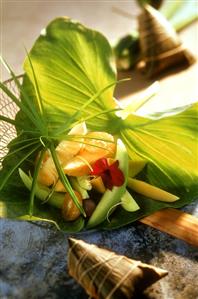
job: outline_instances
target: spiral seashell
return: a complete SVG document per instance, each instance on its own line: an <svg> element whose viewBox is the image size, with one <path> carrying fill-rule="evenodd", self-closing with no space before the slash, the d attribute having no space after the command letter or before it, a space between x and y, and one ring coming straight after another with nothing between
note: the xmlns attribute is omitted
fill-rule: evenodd
<svg viewBox="0 0 198 299"><path fill-rule="evenodd" d="M88 298L103 299L116 299L120 298L125 299L139 298L135 297L146 288L164 276L169 272L143 263L142 262L130 259L125 256L119 255L106 249L100 248L92 244L88 244L81 240L77 240L69 237L68 265L69 269L69 274L76 279L78 283L82 286L90 297Z"/></svg>
<svg viewBox="0 0 198 299"><path fill-rule="evenodd" d="M167 69L171 67L175 67L180 65L188 67L195 62L195 57L191 54L189 50L184 47L176 32L171 25L165 18L162 14L152 7L146 4L143 9L143 13L139 16L138 20L140 41L140 46L142 59L138 66L148 77L153 77L161 73Z"/></svg>

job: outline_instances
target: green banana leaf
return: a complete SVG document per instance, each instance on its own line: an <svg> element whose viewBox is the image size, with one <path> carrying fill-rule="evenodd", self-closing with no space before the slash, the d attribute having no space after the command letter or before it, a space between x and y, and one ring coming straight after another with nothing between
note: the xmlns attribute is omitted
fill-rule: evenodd
<svg viewBox="0 0 198 299"><path fill-rule="evenodd" d="M129 213L118 207L113 215L110 223L106 222L101 226L105 228L112 228L122 226L154 212L167 206L180 207L194 200L198 193L198 162L197 158L198 138L197 130L198 124L198 105L194 104L163 114L142 117L131 113L125 120L112 111L119 106L113 97L113 93L116 80L115 66L111 48L108 42L103 35L69 19L65 18L58 18L51 22L38 38L29 54L30 60L26 59L24 67L25 73L23 88L28 96L29 101L33 103L38 94L30 62L31 61L36 75L40 96L42 102L44 113L43 117L47 120L48 138L61 137L70 123L85 120L89 129L94 130L107 131L120 137L126 145L130 159L137 155L148 161L147 165L141 174L145 180L155 185L174 192L182 198L175 203L168 204L135 195L141 210L136 212ZM28 214L28 206L29 202L28 193L20 181L17 168L11 179L0 193L0 200L5 206L5 212L9 218L16 218ZM48 219L56 222L63 231L77 231L83 228L84 222L82 218L71 225L62 221L60 211L39 202L35 200L34 217ZM25 148L13 155L9 155L4 159L3 168L0 172L0 183L12 167L19 164L25 152ZM18 129L25 131L27 126L30 130L30 123L23 111L17 113L16 122ZM25 160L21 166L26 172L34 160L31 155L29 164ZM21 125L23 119L23 129Z"/></svg>
<svg viewBox="0 0 198 299"><path fill-rule="evenodd" d="M63 124L78 110L82 110L82 105L89 99L101 91L109 85L114 84L109 88L90 105L86 112L87 117L94 115L108 109L115 108L115 103L113 99L113 94L116 78L115 66L113 62L113 57L112 50L108 42L102 34L84 27L79 23L73 22L67 18L58 18L51 22L37 40L30 53L30 57L36 73L40 91L50 127L54 126L58 127ZM108 127L109 114L103 114L97 116L97 122L93 119L87 121L91 127L100 129L100 125ZM33 83L33 76L29 60L27 58L24 65L25 72ZM27 77L27 82L24 82L25 89L33 94Z"/></svg>
<svg viewBox="0 0 198 299"><path fill-rule="evenodd" d="M132 193L133 197L137 203L139 205L140 209L134 212L127 212L126 210L122 209L116 209L109 219L105 221L97 227L104 229L115 229L131 223L146 216L150 215L155 212L162 209L171 207L174 208L180 208L198 199L198 190L197 186L193 186L190 190L188 193L184 188L180 188L180 190L177 190L178 197L179 195L181 199L173 203L164 202L156 201L138 194L134 194L134 193L129 190L131 194Z"/></svg>
<svg viewBox="0 0 198 299"><path fill-rule="evenodd" d="M32 219L28 218L29 208L29 204L30 192L25 188L23 183L20 179L18 169L16 169L11 178L0 192L0 218L4 218L25 220L39 221L39 220L51 222L54 226L55 223L57 228L67 232L74 232L82 230L84 226L84 219L81 217L76 221L72 223L72 226L68 223L64 221L61 214L61 210L54 208L47 204L43 204L40 200L36 199L34 206L34 215ZM0 172L0 184L9 171L9 170L13 168L13 165L17 164L26 153L27 151L23 150L13 155L7 155L4 159L3 163L3 167ZM34 154L30 159L26 160L21 166L23 167L24 171L28 172L32 168L32 164L35 159ZM36 216L38 219L36 220Z"/></svg>
<svg viewBox="0 0 198 299"><path fill-rule="evenodd" d="M132 115L128 116L124 121L124 126L120 133L124 142L126 143L130 157L132 160L134 151L143 158L148 161L147 172L147 178L150 183L165 189L185 187L186 191L197 184L198 180L198 136L197 132L198 124L198 103L193 104L179 109L172 110L173 115L161 114L154 115L151 117L143 117Z"/></svg>

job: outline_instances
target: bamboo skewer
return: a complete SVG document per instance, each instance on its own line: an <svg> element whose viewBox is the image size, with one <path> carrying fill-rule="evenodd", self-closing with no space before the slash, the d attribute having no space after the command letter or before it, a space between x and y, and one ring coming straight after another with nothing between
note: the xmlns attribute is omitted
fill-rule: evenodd
<svg viewBox="0 0 198 299"><path fill-rule="evenodd" d="M157 229L170 235L180 239L194 246L198 247L198 219L194 216L176 209L172 208L167 208L162 210L161 210L139 220L140 222Z"/></svg>

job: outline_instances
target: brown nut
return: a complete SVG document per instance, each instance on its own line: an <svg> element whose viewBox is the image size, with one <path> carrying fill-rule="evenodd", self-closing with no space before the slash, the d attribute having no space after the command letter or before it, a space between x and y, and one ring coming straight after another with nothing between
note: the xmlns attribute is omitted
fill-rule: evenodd
<svg viewBox="0 0 198 299"><path fill-rule="evenodd" d="M85 211L87 217L90 217L94 211L96 207L96 203L91 199L85 199L83 202L83 207Z"/></svg>
<svg viewBox="0 0 198 299"><path fill-rule="evenodd" d="M62 214L63 218L67 221L73 221L77 219L80 215L80 211L79 210L76 206L74 202L69 194L70 193L66 193L64 200L64 202L62 208ZM82 205L82 198L80 194L76 191L73 192L76 194L76 195L80 204Z"/></svg>

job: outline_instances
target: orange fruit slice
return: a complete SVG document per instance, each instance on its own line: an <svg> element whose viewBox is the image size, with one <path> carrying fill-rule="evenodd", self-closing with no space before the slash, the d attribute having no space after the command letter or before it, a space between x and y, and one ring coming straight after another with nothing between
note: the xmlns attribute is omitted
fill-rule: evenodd
<svg viewBox="0 0 198 299"><path fill-rule="evenodd" d="M71 131L67 134L74 136L75 140L76 141L65 140L61 141L57 147L56 146L56 151L60 164L63 165L72 159L81 149L83 145L83 137L87 132L87 130L85 122L82 122L71 129ZM51 156L49 152L48 155L46 154L42 162L41 168L40 168L38 176L38 182L42 184L43 185L48 186L52 185L57 182L58 176L57 171L55 165ZM76 139L75 137L76 134Z"/></svg>
<svg viewBox="0 0 198 299"><path fill-rule="evenodd" d="M44 159L41 165L41 167L38 174L38 182L43 185L48 186L52 185L53 184L57 181L58 177L58 176L55 165L54 164L53 160L51 156L49 156L46 161L44 157Z"/></svg>
<svg viewBox="0 0 198 299"><path fill-rule="evenodd" d="M103 158L112 158L115 156L116 148L116 144L113 136L105 132L90 132L85 135L84 140L84 145L78 154L74 157L66 164L65 163L64 170L65 174L72 176L79 176L86 175L90 173L92 169L91 167L98 159Z"/></svg>
<svg viewBox="0 0 198 299"><path fill-rule="evenodd" d="M66 140L62 140L58 145L56 148L56 152L58 156L59 160L61 164L65 164L66 163L79 152L83 145L83 138L80 138L81 135L85 135L87 132L87 130L85 122L84 122L75 126L68 134L69 135L71 135L75 137L76 134L76 139L75 141Z"/></svg>

